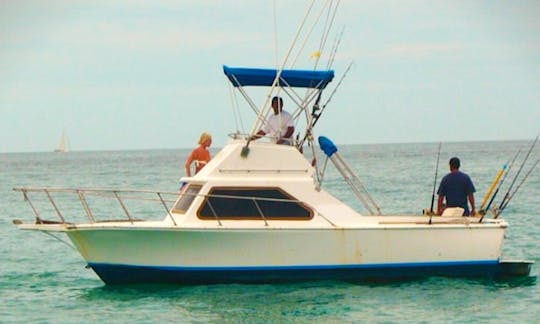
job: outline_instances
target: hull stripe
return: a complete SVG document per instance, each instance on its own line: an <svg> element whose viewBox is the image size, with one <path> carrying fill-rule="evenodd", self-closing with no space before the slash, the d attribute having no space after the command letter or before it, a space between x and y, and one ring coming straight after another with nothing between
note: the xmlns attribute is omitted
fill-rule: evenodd
<svg viewBox="0 0 540 324"><path fill-rule="evenodd" d="M295 266L233 267L196 267L150 266L124 265L100 263L89 263L89 265L106 284L153 283L205 284L218 283L262 283L325 280L368 280L409 278L429 276L489 276L498 274L500 270L500 264L498 260L479 260L477 261L442 262L345 265L317 265Z"/></svg>

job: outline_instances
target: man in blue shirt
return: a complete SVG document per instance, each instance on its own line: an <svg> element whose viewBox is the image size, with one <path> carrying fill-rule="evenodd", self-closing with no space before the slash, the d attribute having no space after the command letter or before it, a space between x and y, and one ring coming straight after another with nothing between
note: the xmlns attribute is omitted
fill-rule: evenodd
<svg viewBox="0 0 540 324"><path fill-rule="evenodd" d="M450 171L451 172L444 176L437 191L438 196L437 214L441 215L444 209L443 206L443 201L446 197L446 207L460 207L464 209L464 216L475 215L476 213L474 196L475 188L470 177L466 174L460 171L459 172L460 164L460 160L456 157L454 157L449 160ZM468 207L467 198L471 206L471 211Z"/></svg>

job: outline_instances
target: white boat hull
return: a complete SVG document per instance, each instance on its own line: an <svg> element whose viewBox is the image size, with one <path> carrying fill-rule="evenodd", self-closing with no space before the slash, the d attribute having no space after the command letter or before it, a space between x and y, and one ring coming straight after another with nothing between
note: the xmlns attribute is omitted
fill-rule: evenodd
<svg viewBox="0 0 540 324"><path fill-rule="evenodd" d="M348 280L429 275L481 275L495 273L500 259L505 227L484 225L477 227L466 227L462 225L420 227L341 229L175 229L79 229L66 231L69 237L89 264L105 283L112 284L139 282L168 282L191 283L235 282L262 282L325 279L344 279Z"/></svg>

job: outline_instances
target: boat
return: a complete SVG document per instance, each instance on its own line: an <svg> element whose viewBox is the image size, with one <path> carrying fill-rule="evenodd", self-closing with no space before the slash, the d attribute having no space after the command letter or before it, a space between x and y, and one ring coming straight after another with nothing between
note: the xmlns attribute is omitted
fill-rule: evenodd
<svg viewBox="0 0 540 324"><path fill-rule="evenodd" d="M462 217L458 211L449 208L441 217L429 214L407 215L385 215L364 184L340 154L337 146L327 137L314 135L315 125L326 105L321 99L324 91L334 78L334 70L267 69L223 66L223 72L234 88L241 94L258 114L250 133L233 132L229 141L198 174L180 179L185 183L179 192L168 192L139 190L40 188L22 187L13 189L22 193L35 215L35 222L13 221L18 228L56 235L65 234L84 259L87 265L107 284L159 283L194 284L234 283L259 283L325 280L361 281L412 278L428 276L474 277L525 276L530 274L532 262L524 260L504 260L502 253L508 222L502 218L488 217ZM264 123L270 110L268 97L260 110L249 98L247 91L251 87L269 87L271 94L285 95L299 106L293 115L305 117L305 132L296 138L296 145L276 145L276 138L253 139L253 135ZM324 176L329 162L333 163L365 208L364 215L324 189ZM140 220L126 207L125 200L137 194L149 195L164 208L156 220ZM125 219L97 220L87 201L90 195L116 199L126 215ZM71 210L67 213L61 211L53 198L60 193L69 193L79 200L87 220L75 222L67 217L81 214ZM45 219L32 202L33 196L42 194L50 201L58 218L54 220Z"/></svg>
<svg viewBox="0 0 540 324"><path fill-rule="evenodd" d="M55 152L59 152L64 153L69 151L67 136L65 131L63 131L58 147L53 151Z"/></svg>

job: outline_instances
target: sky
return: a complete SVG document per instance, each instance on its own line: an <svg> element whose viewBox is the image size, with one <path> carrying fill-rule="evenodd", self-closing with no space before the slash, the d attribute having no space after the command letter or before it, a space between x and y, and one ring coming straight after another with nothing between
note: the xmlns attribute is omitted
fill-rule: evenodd
<svg viewBox="0 0 540 324"><path fill-rule="evenodd" d="M247 105L239 104L237 117L233 103L235 98L222 71L222 65L273 68L282 64L311 2L307 1L100 1L18 1L0 0L0 152L38 152L55 150L63 130L67 133L70 149L76 151L99 150L172 149L195 147L200 134L205 131L213 134L213 147L227 144L229 132L249 132L256 117ZM316 135L326 135L339 144L477 141L533 139L540 131L540 1L438 1L434 0L366 1L342 0L317 67L325 69L335 43L339 42L332 67L337 76L323 95L328 98L349 64L353 64L336 91L315 130ZM327 1L315 1L286 66L313 70L316 60L311 54L318 49L327 19ZM257 106L265 102L266 94L259 89L248 89ZM285 110L293 105L285 98Z"/></svg>

